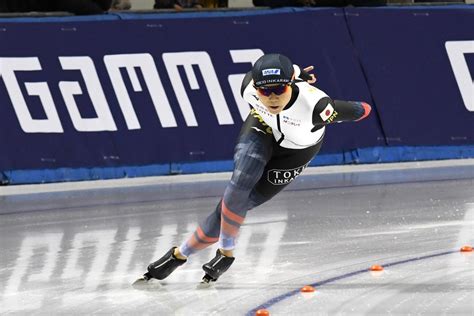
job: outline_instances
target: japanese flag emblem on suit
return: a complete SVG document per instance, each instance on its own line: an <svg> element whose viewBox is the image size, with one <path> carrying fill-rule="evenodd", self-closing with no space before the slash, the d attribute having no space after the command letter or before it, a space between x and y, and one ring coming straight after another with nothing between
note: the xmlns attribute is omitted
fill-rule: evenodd
<svg viewBox="0 0 474 316"><path fill-rule="evenodd" d="M334 113L334 109L332 105L330 104L328 104L324 109L321 113L320 111L320 116L323 121L327 121L332 115Z"/></svg>

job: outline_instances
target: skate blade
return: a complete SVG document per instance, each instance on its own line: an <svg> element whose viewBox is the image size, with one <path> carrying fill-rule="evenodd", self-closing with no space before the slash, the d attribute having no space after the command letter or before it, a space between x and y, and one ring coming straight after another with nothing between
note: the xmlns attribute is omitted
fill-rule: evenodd
<svg viewBox="0 0 474 316"><path fill-rule="evenodd" d="M196 289L205 289L212 288L214 286L215 282L207 282L201 281L196 287Z"/></svg>
<svg viewBox="0 0 474 316"><path fill-rule="evenodd" d="M142 290L147 290L159 288L162 286L158 280L154 279L148 279L148 280L142 277L133 282L131 286L135 289Z"/></svg>
<svg viewBox="0 0 474 316"><path fill-rule="evenodd" d="M201 281L198 285L197 288L199 289L203 289L211 287L215 284L216 280L214 280L211 278L207 277L207 275L203 277Z"/></svg>

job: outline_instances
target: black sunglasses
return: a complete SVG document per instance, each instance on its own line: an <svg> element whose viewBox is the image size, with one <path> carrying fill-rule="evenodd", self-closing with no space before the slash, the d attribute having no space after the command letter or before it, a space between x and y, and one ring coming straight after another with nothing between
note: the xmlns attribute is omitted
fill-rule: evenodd
<svg viewBox="0 0 474 316"><path fill-rule="evenodd" d="M289 86L289 84L284 84L280 85L272 86L267 86L255 87L257 91L261 94L265 96L269 96L273 93L276 95L280 95L286 92Z"/></svg>

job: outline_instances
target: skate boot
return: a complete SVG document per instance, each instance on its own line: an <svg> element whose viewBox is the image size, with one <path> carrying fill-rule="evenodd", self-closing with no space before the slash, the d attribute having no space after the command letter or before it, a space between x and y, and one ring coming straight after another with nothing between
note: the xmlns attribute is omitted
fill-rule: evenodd
<svg viewBox="0 0 474 316"><path fill-rule="evenodd" d="M149 264L148 269L147 267L148 272L144 274L143 278L146 280L153 278L160 280L164 279L168 276L177 268L183 264L188 260L186 259L180 259L174 256L174 250L178 247L173 247L161 258L153 263Z"/></svg>
<svg viewBox="0 0 474 316"><path fill-rule="evenodd" d="M206 283L215 282L223 273L227 271L230 266L231 266L235 259L234 257L229 257L225 256L221 253L219 249L216 252L216 256L210 261L202 266L205 273L205 275L202 280L202 283Z"/></svg>

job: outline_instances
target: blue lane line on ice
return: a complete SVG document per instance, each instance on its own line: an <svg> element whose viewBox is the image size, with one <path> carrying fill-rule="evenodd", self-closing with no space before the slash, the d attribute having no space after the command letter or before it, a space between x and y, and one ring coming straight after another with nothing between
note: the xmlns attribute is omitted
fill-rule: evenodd
<svg viewBox="0 0 474 316"><path fill-rule="evenodd" d="M247 316L254 316L259 309L267 309L272 306L299 293L300 293L300 288L294 290L273 298L258 306L246 313ZM459 252L459 250L451 250L453 251L448 251L429 255L407 259L390 263L382 264L384 268L403 264L422 260L446 255ZM366 273L369 271L367 267L366 269L358 270L317 282L309 285L317 288L323 285L335 282L340 280L349 278L359 274Z"/></svg>

